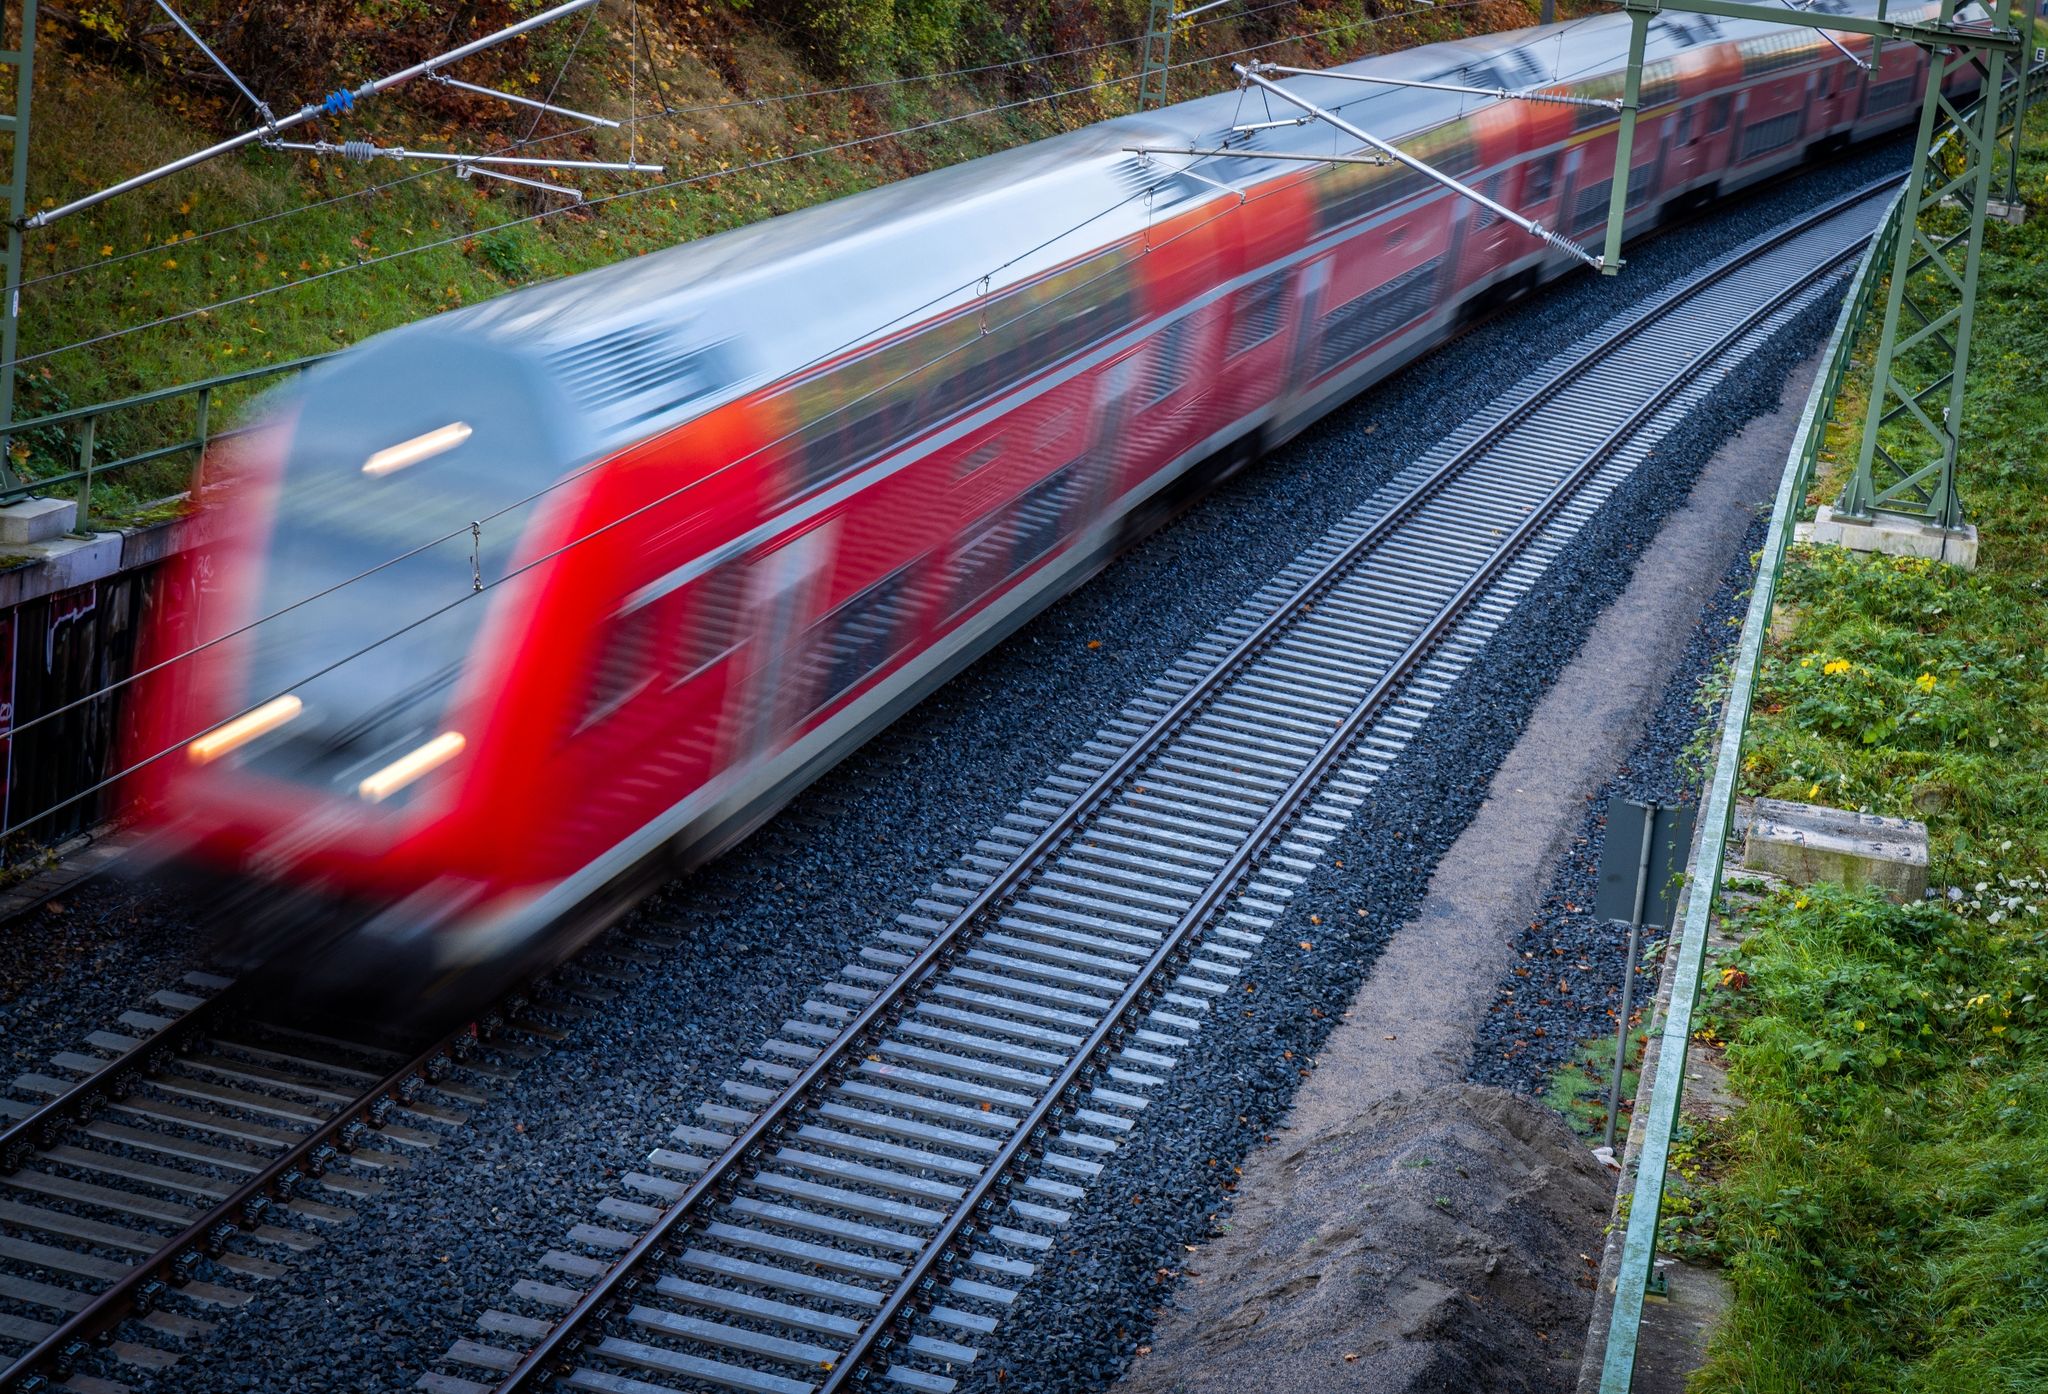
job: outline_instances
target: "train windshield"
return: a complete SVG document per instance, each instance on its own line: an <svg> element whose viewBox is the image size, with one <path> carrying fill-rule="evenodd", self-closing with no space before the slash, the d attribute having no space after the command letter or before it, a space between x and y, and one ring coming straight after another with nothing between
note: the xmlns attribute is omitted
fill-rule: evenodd
<svg viewBox="0 0 2048 1394"><path fill-rule="evenodd" d="M465 735L449 726L450 705L497 592L513 566L517 543L546 487L561 474L535 394L521 390L521 365L456 342L429 340L382 343L338 359L304 388L277 487L251 616L270 616L246 635L242 708L278 712L277 730L250 744L245 756L256 769L382 802L413 782L399 776L460 751Z"/></svg>

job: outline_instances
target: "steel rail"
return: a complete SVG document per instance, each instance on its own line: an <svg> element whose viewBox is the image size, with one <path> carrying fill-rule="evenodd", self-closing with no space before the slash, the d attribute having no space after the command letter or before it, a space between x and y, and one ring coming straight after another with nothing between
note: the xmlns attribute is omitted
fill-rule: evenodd
<svg viewBox="0 0 2048 1394"><path fill-rule="evenodd" d="M109 1339L115 1326L128 1317L149 1314L165 1294L190 1280L201 1258L219 1257L233 1233L256 1228L273 1206L288 1203L303 1182L323 1176L332 1163L370 1139L387 1124L390 1115L465 1060L486 1036L473 1021L445 1036L363 1092L190 1223L0 1372L0 1394L46 1389L46 1371L59 1383L67 1381L94 1342ZM142 1044L137 1050L175 1049L180 1042L190 1044L201 1026L220 1015L203 1008L237 993L225 989ZM24 1130L85 1090L83 1084L7 1133ZM112 1081L133 1051L84 1083ZM205 1018L168 1044L164 1036L196 1017Z"/></svg>
<svg viewBox="0 0 2048 1394"><path fill-rule="evenodd" d="M908 999L956 955L959 944L1016 894L1019 888L1204 707L1392 531L1593 363L1750 262L1875 195L1895 181L1879 180L1795 220L1752 246L1747 257L1715 266L1669 291L1575 357L1395 503L1269 614L1137 737L884 986L853 1015L833 1043L818 1053L609 1267L499 1382L499 1394L536 1388L556 1375L586 1345L585 1327L609 1318L636 1285L635 1273L649 1259L660 1258L688 1229L695 1210L730 1191L743 1167L765 1160L765 1148L786 1133L792 1116L817 1101L847 1061L865 1056L906 1011ZM1012 1158L1032 1139L1042 1144L1044 1116L1013 1130L1002 1155ZM1093 1037L1075 1061L1090 1060L1106 1048ZM930 1276L930 1264L921 1260L914 1273L919 1283ZM1159 971L1149 963L1133 981L1142 984ZM1774 307L1809 284L1811 278L1772 301ZM1067 1085L1047 1090L1045 1100L1059 1100ZM1675 384L1645 411L1653 411L1678 388ZM869 1326L876 1340L886 1323L879 1318ZM1123 1015L1121 1005L1103 1019L1107 1025ZM1736 333L1745 333L1757 320L1751 315ZM1006 1161L985 1175L1007 1172ZM973 1213L964 1204L953 1216ZM836 1388L837 1370L825 1387Z"/></svg>
<svg viewBox="0 0 2048 1394"><path fill-rule="evenodd" d="M973 1220L993 1207L992 1194L1018 1162L1042 1154L1049 1128L1074 1107L1079 1087L1108 1067L1109 1042L1128 1033L1125 1019L1137 1008L1153 1004L1166 988L1162 976L1179 971L1192 955L1193 941L1231 894L1244 888L1265 852L1358 738L1472 606L1615 452L1721 354L1863 248L1859 241L1822 260L1695 354L1649 398L1588 451L1584 459L1532 510L1398 657L1272 806L1154 953L972 1184L817 1390L819 1394L833 1394L870 1373L861 1371L906 1338L917 1307L935 1288L935 1270L950 1266L960 1245L974 1233Z"/></svg>
<svg viewBox="0 0 2048 1394"><path fill-rule="evenodd" d="M204 999L55 1098L0 1131L0 1176L13 1175L35 1151L52 1146L63 1131L88 1122L104 1105L132 1094L148 1075L160 1073L174 1055L182 1054L203 1030L224 1014L229 999L237 995L232 985Z"/></svg>

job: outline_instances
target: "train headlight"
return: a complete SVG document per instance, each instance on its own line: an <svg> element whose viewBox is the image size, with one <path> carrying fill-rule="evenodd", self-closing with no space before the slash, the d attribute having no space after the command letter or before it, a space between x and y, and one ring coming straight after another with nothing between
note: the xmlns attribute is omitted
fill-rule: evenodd
<svg viewBox="0 0 2048 1394"><path fill-rule="evenodd" d="M192 740L187 747L189 758L196 764L208 763L296 718L304 707L299 698L289 694L274 699Z"/></svg>
<svg viewBox="0 0 2048 1394"><path fill-rule="evenodd" d="M466 423L457 421L373 453L362 466L362 474L377 477L393 473L457 447L471 436L472 428Z"/></svg>
<svg viewBox="0 0 2048 1394"><path fill-rule="evenodd" d="M459 732L449 731L443 733L363 779L357 789L359 796L368 802L380 802L403 789L460 754L467 742Z"/></svg>

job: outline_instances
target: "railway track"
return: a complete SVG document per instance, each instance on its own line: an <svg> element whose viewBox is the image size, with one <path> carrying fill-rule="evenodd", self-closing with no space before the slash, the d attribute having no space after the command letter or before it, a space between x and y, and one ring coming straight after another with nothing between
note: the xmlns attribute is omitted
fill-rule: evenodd
<svg viewBox="0 0 2048 1394"><path fill-rule="evenodd" d="M633 1394L702 1388L804 1394L878 1381L935 1394L951 1390L1096 1178L1247 966L1292 894L1499 626L1662 437L1739 359L1812 301L1875 228L1890 181L1833 203L1732 255L1560 357L1409 470L1291 567L1092 741L801 1010L603 1204L599 1222L578 1226L419 1386L439 1394L558 1388Z"/></svg>
<svg viewBox="0 0 2048 1394"><path fill-rule="evenodd" d="M54 1058L48 1069L13 1080L14 1098L0 1097L0 1392L67 1388L87 1394L121 1394L135 1382L155 1381L296 1257L321 1249L424 1154L490 1102L490 1087L541 1052L554 1016L601 1011L637 956L676 947L613 936L562 976L505 1000L494 1013L431 1042L399 1046L334 1037L265 1018L260 1005L228 979L193 972Z"/></svg>

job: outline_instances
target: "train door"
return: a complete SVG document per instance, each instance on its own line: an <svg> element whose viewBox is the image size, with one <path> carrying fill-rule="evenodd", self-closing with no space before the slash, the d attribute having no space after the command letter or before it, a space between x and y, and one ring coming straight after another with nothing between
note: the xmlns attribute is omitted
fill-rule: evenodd
<svg viewBox="0 0 2048 1394"><path fill-rule="evenodd" d="M1675 194L1688 193L1710 167L1706 159L1706 144L1703 139L1703 103L1696 100L1685 103L1672 118L1670 146L1666 161L1666 189Z"/></svg>
<svg viewBox="0 0 2048 1394"><path fill-rule="evenodd" d="M1094 418L1095 428L1086 449L1080 503L1084 527L1095 519L1108 503L1113 484L1122 476L1132 443L1129 433L1148 350L1129 350L1099 373L1100 393Z"/></svg>
<svg viewBox="0 0 2048 1394"><path fill-rule="evenodd" d="M1315 356L1319 347L1321 319L1331 277L1330 257L1323 256L1305 265L1300 274L1298 296L1298 325L1289 372L1289 384L1298 388L1306 385L1314 375Z"/></svg>
<svg viewBox="0 0 2048 1394"><path fill-rule="evenodd" d="M1598 183L1599 176L1586 168L1584 145L1579 145L1562 155L1557 183L1559 198L1554 228L1565 235L1576 239L1582 234L1580 212L1588 203L1585 195L1589 192L1588 183ZM1603 202L1607 192L1603 187L1594 202ZM1607 163L1611 169L1611 154Z"/></svg>
<svg viewBox="0 0 2048 1394"><path fill-rule="evenodd" d="M809 676L797 650L810 618L822 608L822 590L836 551L838 520L833 518L789 541L754 555L748 567L752 582L751 614L755 617L755 658L746 710L740 715L739 728L747 733L739 747L753 758L774 752L806 714Z"/></svg>
<svg viewBox="0 0 2048 1394"><path fill-rule="evenodd" d="M1458 269L1452 281L1475 300L1481 299L1485 290L1504 274L1504 268L1521 256L1527 235L1492 210L1462 197L1458 199L1459 215L1464 225L1460 243L1455 243L1450 264ZM1477 183L1477 191L1497 203L1508 204L1507 192L1511 184L1511 171L1500 171Z"/></svg>

